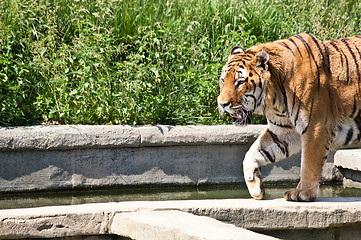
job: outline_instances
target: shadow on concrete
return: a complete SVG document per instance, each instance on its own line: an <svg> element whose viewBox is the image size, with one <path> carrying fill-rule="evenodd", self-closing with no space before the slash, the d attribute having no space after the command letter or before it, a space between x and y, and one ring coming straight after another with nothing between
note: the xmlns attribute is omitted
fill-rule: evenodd
<svg viewBox="0 0 361 240"><path fill-rule="evenodd" d="M361 202L361 197L325 197L323 198L318 198L317 197L316 202L325 202L329 203L336 202L334 203L345 202Z"/></svg>
<svg viewBox="0 0 361 240"><path fill-rule="evenodd" d="M89 186L143 184L158 184L167 183L180 184L184 183L191 184L197 184L210 182L215 183L235 183L243 181L242 172L242 160L250 145L198 145L193 146L125 148L105 149L81 149L65 151L34 151L0 152L0 188L23 186L40 189L64 184L68 186Z"/></svg>

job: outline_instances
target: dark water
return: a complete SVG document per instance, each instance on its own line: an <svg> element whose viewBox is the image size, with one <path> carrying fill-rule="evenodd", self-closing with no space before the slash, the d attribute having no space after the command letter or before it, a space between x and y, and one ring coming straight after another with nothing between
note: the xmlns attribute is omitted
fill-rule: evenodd
<svg viewBox="0 0 361 240"><path fill-rule="evenodd" d="M245 186L241 185L230 185L218 186L184 187L145 187L133 189L118 189L96 190L61 191L30 193L8 193L0 195L0 209L26 208L33 207L61 205L68 205L90 203L115 202L126 201L155 201L178 200L216 199L235 198L251 198ZM354 189L344 188L340 185L321 185L319 193L319 197L361 197L361 189ZM266 189L266 198L281 198L284 192L297 185L295 183L290 185L265 185Z"/></svg>

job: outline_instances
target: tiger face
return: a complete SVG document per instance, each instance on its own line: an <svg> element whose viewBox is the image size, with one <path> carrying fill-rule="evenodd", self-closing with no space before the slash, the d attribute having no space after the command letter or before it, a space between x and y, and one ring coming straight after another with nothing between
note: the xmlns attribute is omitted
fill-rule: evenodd
<svg viewBox="0 0 361 240"><path fill-rule="evenodd" d="M267 73L269 56L266 51L262 50L256 54L254 51L246 51L245 53L241 47L234 47L231 51L227 64L223 68L219 81L220 90L220 94L217 99L218 103L218 107L221 114L228 112L232 118L235 125L251 124L252 118L252 113L255 112L260 111L259 107L261 106L264 99L263 86L267 80Z"/></svg>

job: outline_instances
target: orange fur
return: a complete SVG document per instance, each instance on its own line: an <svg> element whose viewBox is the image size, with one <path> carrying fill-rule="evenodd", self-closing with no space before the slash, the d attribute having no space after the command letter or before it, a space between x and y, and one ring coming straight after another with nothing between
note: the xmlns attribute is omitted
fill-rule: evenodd
<svg viewBox="0 0 361 240"><path fill-rule="evenodd" d="M238 48L230 54L227 64L224 66L220 80L220 94L217 100L221 112L225 111L231 114L236 123L249 123L241 120L253 113L263 114L268 119L268 128L258 139L247 154L244 163L245 176L248 186L253 186L256 178L254 172L261 166L287 157L301 150L302 154L302 161L300 182L296 188L285 193L285 199L299 201L313 201L316 197L323 165L330 149L355 142L359 142L361 138L361 36L323 42L308 34L300 34L286 39L264 44L256 45L245 51Z"/></svg>

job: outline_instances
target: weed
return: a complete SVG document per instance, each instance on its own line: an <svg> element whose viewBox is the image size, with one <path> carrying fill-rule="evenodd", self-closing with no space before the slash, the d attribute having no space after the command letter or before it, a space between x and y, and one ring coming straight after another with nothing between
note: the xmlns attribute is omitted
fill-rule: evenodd
<svg viewBox="0 0 361 240"><path fill-rule="evenodd" d="M217 111L218 79L221 69L231 48L237 44L247 48L255 44L281 39L302 32L312 33L322 40L350 36L360 32L360 3L356 0L249 0L242 1L228 0L224 1L208 0L122 0L84 0L80 1L66 0L0 0L0 125L7 126L39 124L46 122L58 122L62 124L169 124L177 125L192 124L219 124L231 122L229 118L220 118ZM255 123L264 122L264 118L256 117Z"/></svg>

